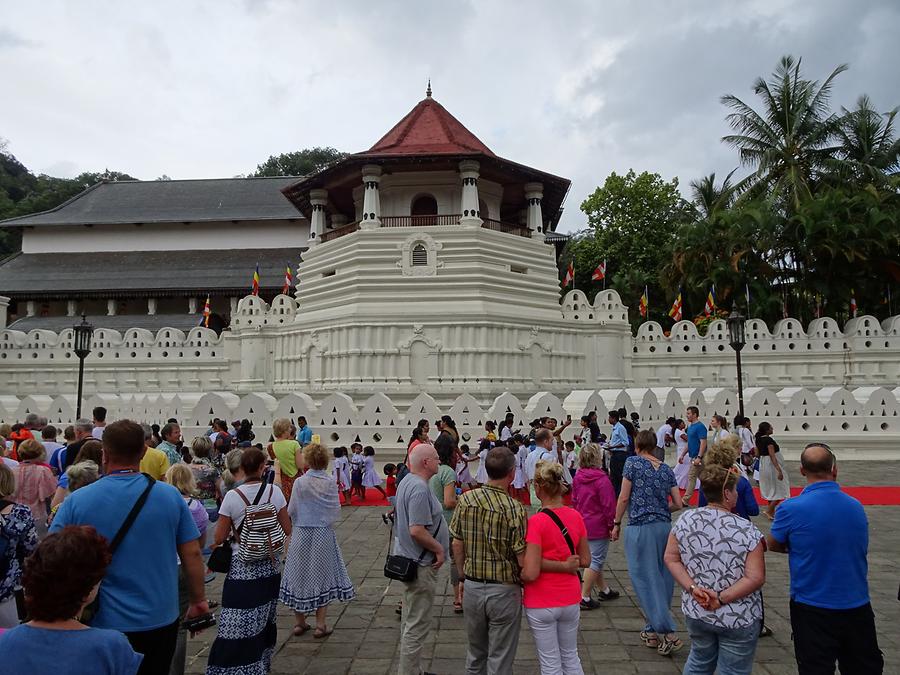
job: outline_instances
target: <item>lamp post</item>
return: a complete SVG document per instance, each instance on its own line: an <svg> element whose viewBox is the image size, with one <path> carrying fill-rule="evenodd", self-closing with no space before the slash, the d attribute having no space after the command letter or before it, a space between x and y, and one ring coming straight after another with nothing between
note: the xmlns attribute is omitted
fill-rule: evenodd
<svg viewBox="0 0 900 675"><path fill-rule="evenodd" d="M741 351L746 344L745 331L745 317L739 313L735 308L726 320L730 345L735 352L736 357L737 379L739 410L740 417L744 417L744 408L741 357Z"/></svg>
<svg viewBox="0 0 900 675"><path fill-rule="evenodd" d="M77 420L81 418L84 371L84 361L91 351L92 341L92 335L95 328L86 321L86 317L83 312L81 324L74 325L74 351L79 360L78 386L77 393L76 416Z"/></svg>

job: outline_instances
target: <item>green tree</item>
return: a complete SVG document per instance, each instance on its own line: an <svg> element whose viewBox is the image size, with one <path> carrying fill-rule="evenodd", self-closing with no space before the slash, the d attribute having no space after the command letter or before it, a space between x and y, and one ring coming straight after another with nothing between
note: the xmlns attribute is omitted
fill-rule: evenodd
<svg viewBox="0 0 900 675"><path fill-rule="evenodd" d="M617 290L625 303L633 309L631 313L633 321L640 322L636 309L645 285L649 287L651 316L664 317L671 303L671 290L660 283L660 270L668 262L676 230L681 223L689 222L694 212L693 207L680 195L677 178L666 182L659 174L630 170L623 176L614 172L580 205L591 228L571 241L561 257L562 270L574 259L577 287L588 292L591 297L602 288L601 282L591 281L591 276L598 263L607 260L607 286Z"/></svg>
<svg viewBox="0 0 900 675"><path fill-rule="evenodd" d="M347 153L339 151L332 147L315 147L271 156L263 163L258 165L256 170L252 175L257 177L272 176L304 176L316 173L348 156Z"/></svg>
<svg viewBox="0 0 900 675"><path fill-rule="evenodd" d="M762 107L759 112L739 98L729 93L720 99L732 111L726 118L736 133L724 136L722 140L738 149L742 164L752 169L753 173L742 181L741 187L750 198L768 194L775 195L786 209L797 209L802 200L811 197L816 182L827 169L839 150L836 141L841 121L840 117L829 110L829 102L834 79L848 67L840 64L821 84L803 77L800 70L801 60L783 56L770 81L758 77L753 86L753 92L761 98Z"/></svg>
<svg viewBox="0 0 900 675"><path fill-rule="evenodd" d="M894 135L894 121L899 109L897 107L883 115L875 110L868 96L864 95L858 99L856 107L850 111L843 107L838 132L840 144L840 159L833 164L838 184L848 180L860 185L871 184L879 188L888 187L900 169L900 139Z"/></svg>

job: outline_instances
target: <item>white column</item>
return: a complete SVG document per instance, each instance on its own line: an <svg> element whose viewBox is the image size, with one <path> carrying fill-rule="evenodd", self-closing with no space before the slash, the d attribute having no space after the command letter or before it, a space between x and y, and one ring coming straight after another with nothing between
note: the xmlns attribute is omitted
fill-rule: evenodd
<svg viewBox="0 0 900 675"><path fill-rule="evenodd" d="M108 299L107 304L107 316L116 316L116 301L113 299Z"/></svg>
<svg viewBox="0 0 900 675"><path fill-rule="evenodd" d="M529 229L534 237L543 237L543 221L541 204L543 195L543 184L534 182L532 183L526 183L524 187L527 204L527 225Z"/></svg>
<svg viewBox="0 0 900 675"><path fill-rule="evenodd" d="M34 300L30 300L26 302L26 315L29 317L35 316L36 312L36 304Z"/></svg>
<svg viewBox="0 0 900 675"><path fill-rule="evenodd" d="M364 189L363 212L360 222L360 228L364 230L375 229L381 226L380 215L380 201L379 186L382 170L380 166L376 165L364 165L362 168L362 174Z"/></svg>
<svg viewBox="0 0 900 675"><path fill-rule="evenodd" d="M5 329L8 323L8 309L10 302L10 298L5 296L0 296L0 330Z"/></svg>
<svg viewBox="0 0 900 675"><path fill-rule="evenodd" d="M473 160L464 160L459 163L459 171L462 182L462 191L460 225L475 228L481 227L483 222L480 216L478 189L477 184L480 166L478 162Z"/></svg>
<svg viewBox="0 0 900 675"><path fill-rule="evenodd" d="M238 305L239 297L229 297L230 305L230 316L234 316L236 314Z"/></svg>
<svg viewBox="0 0 900 675"><path fill-rule="evenodd" d="M198 302L196 297L188 297L188 314L196 314Z"/></svg>
<svg viewBox="0 0 900 675"><path fill-rule="evenodd" d="M148 305L147 311L148 315L156 315L157 311L157 298L148 298L147 303L147 307Z"/></svg>
<svg viewBox="0 0 900 675"><path fill-rule="evenodd" d="M310 225L310 232L308 246L311 248L321 241L321 238L325 231L326 210L327 202L327 190L321 189L310 190L310 202L312 206L312 213Z"/></svg>
<svg viewBox="0 0 900 675"><path fill-rule="evenodd" d="M75 317L77 308L76 306L76 302L73 300L67 300L67 317Z"/></svg>

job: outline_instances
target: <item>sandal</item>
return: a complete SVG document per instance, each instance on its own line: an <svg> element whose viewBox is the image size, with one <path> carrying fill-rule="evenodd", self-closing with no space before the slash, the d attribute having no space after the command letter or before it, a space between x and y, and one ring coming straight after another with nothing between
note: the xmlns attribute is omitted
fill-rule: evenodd
<svg viewBox="0 0 900 675"><path fill-rule="evenodd" d="M649 648L656 649L659 647L659 641L658 636L654 633L649 632L645 631L640 631L640 638L644 645Z"/></svg>
<svg viewBox="0 0 900 675"><path fill-rule="evenodd" d="M294 636L301 636L307 632L311 629L310 625L305 623L301 625L297 625L293 628L292 632Z"/></svg>
<svg viewBox="0 0 900 675"><path fill-rule="evenodd" d="M317 639L322 639L332 634L333 633L333 629L326 628L322 629L317 627L312 638Z"/></svg>
<svg viewBox="0 0 900 675"><path fill-rule="evenodd" d="M680 650L683 646L683 642L677 637L671 640L665 636L659 644L657 650L660 655L668 656Z"/></svg>

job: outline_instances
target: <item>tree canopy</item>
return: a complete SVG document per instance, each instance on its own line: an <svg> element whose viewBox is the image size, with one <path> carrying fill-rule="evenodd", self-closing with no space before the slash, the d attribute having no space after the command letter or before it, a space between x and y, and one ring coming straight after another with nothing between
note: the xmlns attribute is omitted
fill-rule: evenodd
<svg viewBox="0 0 900 675"><path fill-rule="evenodd" d="M347 153L342 152L332 147L315 147L271 156L264 162L258 165L256 171L251 175L260 177L269 176L303 176L316 173L346 157Z"/></svg>
<svg viewBox="0 0 900 675"><path fill-rule="evenodd" d="M733 171L719 184L714 173L691 182L691 202L680 204L672 196L678 182L644 172L637 181L633 170L624 179L614 173L582 206L590 228L571 239L561 266L573 258L587 271L606 258L611 284L620 291L626 304L636 308L644 283L650 287L650 318L663 320L679 288L683 291L684 317L701 316L710 286L715 284L718 303L773 322L788 313L805 321L826 314L846 320L852 295L861 312L884 316L898 308L887 303L900 283L900 145L893 126L898 108L880 114L867 96L860 96L854 109L830 109L831 85L848 67L838 65L822 83L804 77L800 60L785 55L769 80L758 78L751 88L760 101L757 107L731 94L722 97L733 132L721 140L737 149L739 161L750 173L735 183ZM640 199L635 191L651 186L664 201ZM601 287L588 279L578 277L579 287L594 294ZM629 246L619 242L617 233L631 238ZM667 200L670 208L650 208ZM627 186L628 200L616 186ZM632 311L633 322L642 320Z"/></svg>

